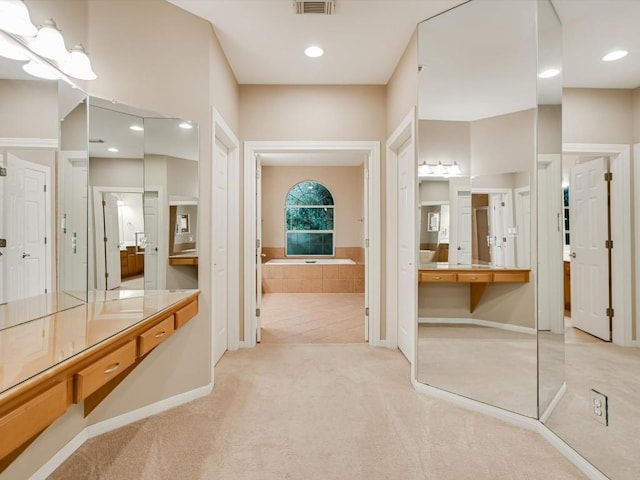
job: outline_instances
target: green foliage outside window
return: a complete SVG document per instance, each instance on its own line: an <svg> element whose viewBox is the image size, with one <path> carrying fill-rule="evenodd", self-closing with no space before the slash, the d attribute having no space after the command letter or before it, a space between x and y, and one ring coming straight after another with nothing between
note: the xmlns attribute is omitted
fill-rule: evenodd
<svg viewBox="0 0 640 480"><path fill-rule="evenodd" d="M285 210L286 248L286 255L303 255L307 256L322 255L333 255L334 203L332 195L324 185L313 181L303 181L292 187L287 196Z"/></svg>

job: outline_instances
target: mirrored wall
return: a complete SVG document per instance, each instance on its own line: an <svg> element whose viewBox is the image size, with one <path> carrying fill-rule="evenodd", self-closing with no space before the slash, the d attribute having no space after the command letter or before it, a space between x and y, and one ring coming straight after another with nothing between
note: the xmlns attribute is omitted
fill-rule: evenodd
<svg viewBox="0 0 640 480"><path fill-rule="evenodd" d="M536 2L507 2L490 0L469 2L421 23L418 30L419 68L418 148L420 260L418 313L417 378L420 382L531 417L538 417L535 238L536 234L535 206L537 86L537 57ZM460 31L476 33L473 43L460 35Z"/></svg>
<svg viewBox="0 0 640 480"><path fill-rule="evenodd" d="M64 81L38 79L26 73L21 66L26 62L0 56L0 183L0 328L4 328L81 304L87 299L86 199L87 167L86 126L87 111L86 94ZM10 37L0 32L3 51L18 43Z"/></svg>
<svg viewBox="0 0 640 480"><path fill-rule="evenodd" d="M90 162L89 192L90 202L89 255L90 263L89 285L98 291L123 290L157 290L177 288L197 288L198 185L199 155L198 128L195 123L180 119L162 117L156 113L92 97L90 103L89 140Z"/></svg>

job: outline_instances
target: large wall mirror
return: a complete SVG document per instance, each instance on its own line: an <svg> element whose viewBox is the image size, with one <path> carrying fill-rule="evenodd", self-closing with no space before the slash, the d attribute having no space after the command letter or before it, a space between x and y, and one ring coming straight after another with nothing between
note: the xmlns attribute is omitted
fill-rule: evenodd
<svg viewBox="0 0 640 480"><path fill-rule="evenodd" d="M90 101L89 142L90 163L89 188L90 208L89 235L89 287L98 291L127 290L160 290L169 288L197 288L198 186L198 163L199 149L197 124L185 120L165 117L159 114L92 97Z"/></svg>
<svg viewBox="0 0 640 480"><path fill-rule="evenodd" d="M477 1L473 0L421 23L418 36L419 78L418 145L420 276L418 308L417 379L423 383L532 417L538 417L537 386L536 269L535 172L536 158L537 70L536 2ZM459 32L476 32L472 43Z"/></svg>
<svg viewBox="0 0 640 480"><path fill-rule="evenodd" d="M86 94L64 81L37 79L21 69L25 61L12 58L21 52L20 46L14 39L0 32L0 103L0 268L0 329L79 305L87 299L86 199L87 169L86 123L87 115Z"/></svg>

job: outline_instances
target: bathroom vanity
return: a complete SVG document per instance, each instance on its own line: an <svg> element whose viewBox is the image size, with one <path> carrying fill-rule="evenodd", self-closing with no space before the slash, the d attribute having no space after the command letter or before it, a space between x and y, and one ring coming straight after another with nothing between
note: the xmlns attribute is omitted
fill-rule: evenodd
<svg viewBox="0 0 640 480"><path fill-rule="evenodd" d="M459 265L451 265L447 263L434 263L419 270L418 275L418 281L423 284L434 283L455 283L469 285L470 297L470 313L472 313L478 305L488 286L493 283L529 283L530 269L522 269L494 268L487 266L481 266L471 265L467 266Z"/></svg>
<svg viewBox="0 0 640 480"><path fill-rule="evenodd" d="M0 473L4 470L33 440L73 404L83 403L85 417L153 350L183 327L198 311L199 290L167 290L163 291L125 291L91 292L88 303L0 330Z"/></svg>

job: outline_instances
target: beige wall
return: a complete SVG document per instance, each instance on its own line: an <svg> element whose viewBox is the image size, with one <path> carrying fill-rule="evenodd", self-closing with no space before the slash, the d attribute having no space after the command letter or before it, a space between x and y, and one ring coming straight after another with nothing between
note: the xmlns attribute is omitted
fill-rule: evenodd
<svg viewBox="0 0 640 480"><path fill-rule="evenodd" d="M90 94L173 116L197 121L200 127L200 199L203 218L210 217L211 133L210 111L212 104L220 111L229 125L238 133L238 87L210 24L162 0L138 0L134 2L105 0L57 0L53 3L37 1L28 3L44 17L53 16L66 35L84 31L85 35L73 35L74 43L82 41L89 51L98 79L88 84ZM1 475L0 479L27 478L86 426L209 384L212 379L211 356L211 312L210 281L207 269L201 269L198 287L202 290L199 315L164 344L149 355L89 417L83 418L81 405L74 406L48 429ZM207 265L210 261L211 234L205 229L200 230L200 262Z"/></svg>
<svg viewBox="0 0 640 480"><path fill-rule="evenodd" d="M112 158L97 158L91 157L89 164L89 186L114 187L124 187L136 189L142 189L144 185L144 168L142 159Z"/></svg>
<svg viewBox="0 0 640 480"><path fill-rule="evenodd" d="M335 202L334 235L334 247L348 247L363 246L364 188L363 166L353 167L289 167L263 166L262 171L262 238L264 247L284 247L284 204L286 196L291 187L304 180L312 180L320 182L327 187L332 194Z"/></svg>
<svg viewBox="0 0 640 480"><path fill-rule="evenodd" d="M418 125L418 163L436 164L440 161L444 164L450 164L457 162L462 175L469 175L470 168L471 122L453 121L419 120Z"/></svg>
<svg viewBox="0 0 640 480"><path fill-rule="evenodd" d="M640 143L640 88L633 90L633 143Z"/></svg>
<svg viewBox="0 0 640 480"><path fill-rule="evenodd" d="M538 109L538 154L557 154L562 152L562 106L556 105L540 105Z"/></svg>
<svg viewBox="0 0 640 480"><path fill-rule="evenodd" d="M385 141L385 119L386 111L384 86L353 85L240 85L240 101L241 135L243 140L252 141L266 140L317 141Z"/></svg>
<svg viewBox="0 0 640 480"><path fill-rule="evenodd" d="M564 143L610 143L631 144L633 136L633 91L618 89L590 89L564 88L563 93L562 137Z"/></svg>
<svg viewBox="0 0 640 480"><path fill-rule="evenodd" d="M521 111L479 120L471 122L470 138L471 152L471 175L480 175L519 171L531 171L534 164L534 158L536 150L536 130L535 125L536 113L535 109Z"/></svg>
<svg viewBox="0 0 640 480"><path fill-rule="evenodd" d="M436 201L449 203L449 181L422 181L419 186L419 202L434 202Z"/></svg>
<svg viewBox="0 0 640 480"><path fill-rule="evenodd" d="M402 120L413 107L417 106L418 94L418 55L417 28L416 28L389 80L387 86L387 126L386 128L387 136L391 135Z"/></svg>
<svg viewBox="0 0 640 480"><path fill-rule="evenodd" d="M35 138L58 139L58 91L56 82L33 80L16 80L0 79L0 138ZM0 57L0 62L9 61ZM39 112L35 116L33 112Z"/></svg>

